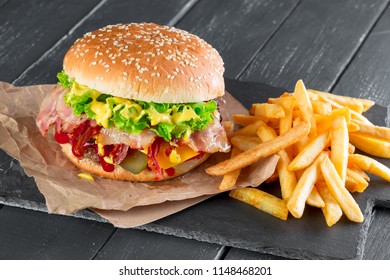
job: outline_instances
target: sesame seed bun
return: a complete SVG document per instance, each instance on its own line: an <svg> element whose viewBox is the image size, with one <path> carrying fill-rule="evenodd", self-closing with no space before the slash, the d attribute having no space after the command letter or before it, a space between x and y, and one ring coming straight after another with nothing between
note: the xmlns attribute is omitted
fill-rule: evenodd
<svg viewBox="0 0 390 280"><path fill-rule="evenodd" d="M115 180L136 181L155 181L156 176L155 172L148 169L144 170L138 174L131 173L131 172L124 169L119 165L115 165L115 168L113 172L108 172L104 171L101 165L97 160L96 155L87 153L80 158L74 156L72 152L72 148L71 144L60 144L63 152L66 156L74 165L83 170L90 173L101 177L108 178ZM161 180L167 180L179 176L188 172L196 167L206 161L210 154L205 153L202 157L186 161L174 167L173 167L175 171L173 176L169 176L165 171Z"/></svg>
<svg viewBox="0 0 390 280"><path fill-rule="evenodd" d="M180 103L206 101L224 95L224 83L223 76L224 68L222 59L216 50L200 38L185 31L170 27L162 26L152 23L133 24L121 24L108 26L86 34L75 42L65 56L63 66L65 72L77 82L102 92L125 98L149 102L166 103Z"/></svg>

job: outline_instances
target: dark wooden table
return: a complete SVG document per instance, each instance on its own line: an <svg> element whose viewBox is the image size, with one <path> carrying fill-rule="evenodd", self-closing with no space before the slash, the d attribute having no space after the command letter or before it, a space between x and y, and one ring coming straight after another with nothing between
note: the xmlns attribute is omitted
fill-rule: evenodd
<svg viewBox="0 0 390 280"><path fill-rule="evenodd" d="M63 56L74 41L84 33L109 24L147 21L177 27L198 35L214 46L219 51L225 62L225 77L246 81L253 81L290 89L298 79L303 79L310 87L352 96L372 99L382 106L390 107L390 13L389 0L260 0L256 1L190 0L168 0L164 1L142 0L91 0L87 1L71 0L33 1L11 0L0 0L0 79L18 86L56 82L56 73L61 69ZM0 205L0 259L270 259L277 257L209 243L133 229L118 229L108 224ZM390 259L390 210L375 207L375 213L366 243L364 259Z"/></svg>

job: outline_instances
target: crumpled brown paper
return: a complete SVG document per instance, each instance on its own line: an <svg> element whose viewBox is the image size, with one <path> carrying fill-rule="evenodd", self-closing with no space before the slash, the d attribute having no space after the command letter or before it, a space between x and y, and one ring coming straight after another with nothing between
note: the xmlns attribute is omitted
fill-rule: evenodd
<svg viewBox="0 0 390 280"><path fill-rule="evenodd" d="M226 154L219 153L212 156L204 163L190 172L179 177L167 181L157 182L135 182L117 181L96 177L94 182L83 181L76 175L81 172L63 155L60 147L55 141L51 133L45 138L40 134L35 122L42 101L47 93L54 89L55 85L42 85L23 87L16 87L0 81L0 148L19 160L27 174L34 177L40 192L44 195L49 213L70 214L80 209L91 208L97 213L119 227L131 227L144 224L171 214L206 199L211 195L219 193L218 188L221 178L209 176L204 170L208 167L226 158ZM273 174L278 158L277 156L271 156L243 170L236 187L251 186L257 186ZM245 108L230 95L226 93L227 107L230 114L248 112Z"/></svg>

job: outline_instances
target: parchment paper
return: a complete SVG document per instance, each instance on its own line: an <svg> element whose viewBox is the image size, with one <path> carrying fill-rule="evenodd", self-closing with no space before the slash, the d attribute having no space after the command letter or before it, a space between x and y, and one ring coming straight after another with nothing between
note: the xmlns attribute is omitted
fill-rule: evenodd
<svg viewBox="0 0 390 280"><path fill-rule="evenodd" d="M77 168L63 155L59 145L55 141L51 132L45 139L40 133L35 123L40 105L46 94L53 90L56 85L42 85L23 87L15 87L7 83L0 82L0 148L19 160L28 175L34 177L40 192L44 195L49 213L70 214L80 209L91 208L97 213L117 226L124 227L131 227L144 224L171 214L197 203L219 192L218 186L222 178L209 176L204 170L208 167L224 159L228 155L220 153L213 155L204 163L190 172L181 176L167 181L157 182L134 182L116 181L95 176L95 181L91 182L82 180L76 175L82 171ZM243 170L235 187L257 186L273 174L278 158L277 156L271 156L248 168ZM226 97L229 114L244 113L248 111L227 92Z"/></svg>

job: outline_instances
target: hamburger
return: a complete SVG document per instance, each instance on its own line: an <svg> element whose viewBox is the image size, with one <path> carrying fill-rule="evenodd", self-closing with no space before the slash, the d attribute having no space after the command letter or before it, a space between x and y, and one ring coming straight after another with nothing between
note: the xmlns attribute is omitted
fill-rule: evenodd
<svg viewBox="0 0 390 280"><path fill-rule="evenodd" d="M100 176L117 180L142 181L155 181L172 178L188 172L206 160L210 154L230 151L230 146L220 118L225 103L222 98L225 92L223 76L224 68L222 59L216 50L200 38L185 31L152 23L110 25L86 34L75 42L66 54L63 61L63 70L57 75L60 85L43 100L37 120L37 125L42 135L46 136L50 127L54 127L54 138L61 146L63 152L70 161L81 169Z"/></svg>

